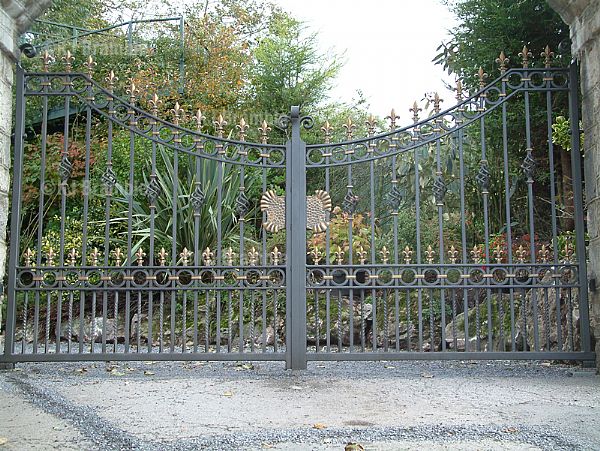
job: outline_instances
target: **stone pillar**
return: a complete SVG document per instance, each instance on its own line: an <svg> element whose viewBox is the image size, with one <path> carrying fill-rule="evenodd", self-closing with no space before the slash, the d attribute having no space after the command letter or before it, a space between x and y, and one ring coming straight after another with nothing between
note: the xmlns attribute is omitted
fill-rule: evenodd
<svg viewBox="0 0 600 451"><path fill-rule="evenodd" d="M589 295L592 329L597 341L596 346L597 364L600 371L600 181L600 0L547 0L551 7L556 10L570 27L573 55L579 60L581 69L582 112L583 128L585 133L584 158L586 189L586 200L588 211L589 257L588 275L591 282L595 281L596 289L590 291Z"/></svg>

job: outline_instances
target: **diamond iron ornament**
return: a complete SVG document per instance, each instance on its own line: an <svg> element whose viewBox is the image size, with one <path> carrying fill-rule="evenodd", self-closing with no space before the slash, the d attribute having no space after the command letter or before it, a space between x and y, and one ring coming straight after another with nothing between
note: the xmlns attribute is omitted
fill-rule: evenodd
<svg viewBox="0 0 600 451"><path fill-rule="evenodd" d="M327 213L331 211L332 205L330 196L326 191L320 190L316 190L315 195L307 197L307 229L317 232L324 232L327 228L329 224ZM260 206L261 211L266 213L266 222L262 225L268 232L277 232L285 228L285 196L278 196L274 191L270 190L262 195Z"/></svg>

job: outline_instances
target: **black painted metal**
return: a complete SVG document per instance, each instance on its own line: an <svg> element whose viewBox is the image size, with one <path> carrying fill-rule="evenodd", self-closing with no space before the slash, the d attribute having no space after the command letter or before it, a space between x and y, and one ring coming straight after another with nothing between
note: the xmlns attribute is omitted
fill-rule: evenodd
<svg viewBox="0 0 600 451"><path fill-rule="evenodd" d="M331 127L326 123L324 144L305 145L300 130L312 128L312 118L302 116L297 106L278 125L291 128L287 145L268 144L268 124L262 123L260 143L246 142L247 123L237 125L239 139L225 138L225 119L214 121L214 135L202 133L204 116L196 114L197 130L188 127L189 119L177 103L170 122L159 118L159 98L149 99L150 113L139 106L134 85L129 88L127 101L117 94L113 74L104 89L89 76L69 71L17 74L16 128L6 340L1 362L92 360L283 360L289 369L304 369L311 360L451 359L544 359L594 360L590 345L579 141L574 138L572 156L576 239L560 250L551 126L553 96L568 95L574 137L578 130L577 69L512 69L465 100L459 90L457 106L442 111L437 96L430 116L420 120L418 104L412 106L413 124L399 129L392 111L390 130L377 134L375 119L368 119L366 138L353 139L356 124L347 121L345 142L330 143ZM69 154L74 118L66 113L61 154L52 156L47 136L48 102L62 100L66 111L80 110L85 124L83 157ZM265 226L257 237L248 236L248 221L266 225L273 211L257 212L261 194L267 192L269 171L285 171L285 197L269 197L285 215L285 242L273 241L275 230ZM535 218L538 158L549 153L551 217L548 245L537 249ZM27 151L40 154L39 195L35 205L39 224L25 245L21 213L29 201L24 194L23 159L33 157ZM516 163L510 160L508 110L520 103L524 112L524 158ZM329 193L336 208L323 210L328 227L306 232L314 189ZM41 100L42 134L38 147L24 147L25 110L38 107ZM49 182L58 176L58 243L53 243L43 226L48 221ZM106 123L106 146L99 161L92 160L92 116ZM124 131L129 155L125 170L118 169L113 147ZM500 122L502 139L497 150L486 137L486 126L493 114ZM532 124L531 96L541 96L548 106L541 124ZM548 129L547 148L535 149L530 135L533 125ZM81 244L73 248L68 223L75 216L81 225ZM480 219L470 214L466 191L480 195ZM498 245L498 218L490 217L492 202L505 225L506 240ZM71 211L69 192L81 184L81 206ZM527 223L513 226L511 218L517 208L525 208ZM527 189L521 205L511 196L519 182ZM250 174L259 174L262 193L252 189ZM140 178L138 164L148 164L148 175ZM322 180L323 186L307 186L307 180ZM93 207L105 220L90 219ZM158 229L163 218L170 218L167 229ZM514 227L530 235L520 239ZM238 174L238 184L228 182Z"/></svg>

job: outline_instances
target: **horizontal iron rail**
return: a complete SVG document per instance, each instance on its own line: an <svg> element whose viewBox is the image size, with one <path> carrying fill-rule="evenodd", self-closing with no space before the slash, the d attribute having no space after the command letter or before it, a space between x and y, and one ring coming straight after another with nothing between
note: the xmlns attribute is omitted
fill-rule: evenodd
<svg viewBox="0 0 600 451"><path fill-rule="evenodd" d="M382 361L389 360L563 360L586 361L594 361L596 357L595 352L529 352L525 351L515 352L485 352L487 351L475 352L447 351L443 352L389 352L379 351L377 352L352 353L346 352L314 353L308 353L306 358L310 361L341 361L343 360L368 361L378 360Z"/></svg>

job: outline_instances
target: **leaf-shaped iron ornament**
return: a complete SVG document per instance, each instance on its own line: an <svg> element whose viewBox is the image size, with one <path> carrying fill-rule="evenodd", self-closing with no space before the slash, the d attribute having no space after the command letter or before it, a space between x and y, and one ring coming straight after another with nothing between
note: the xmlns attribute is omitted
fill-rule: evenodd
<svg viewBox="0 0 600 451"><path fill-rule="evenodd" d="M316 190L315 195L307 197L307 229L311 230L318 233L326 230L329 224L327 213L331 211L332 205L330 196L326 191L320 190ZM278 196L274 191L270 190L263 194L260 204L261 211L266 212L267 217L263 227L270 232L277 232L285 228L285 196Z"/></svg>

